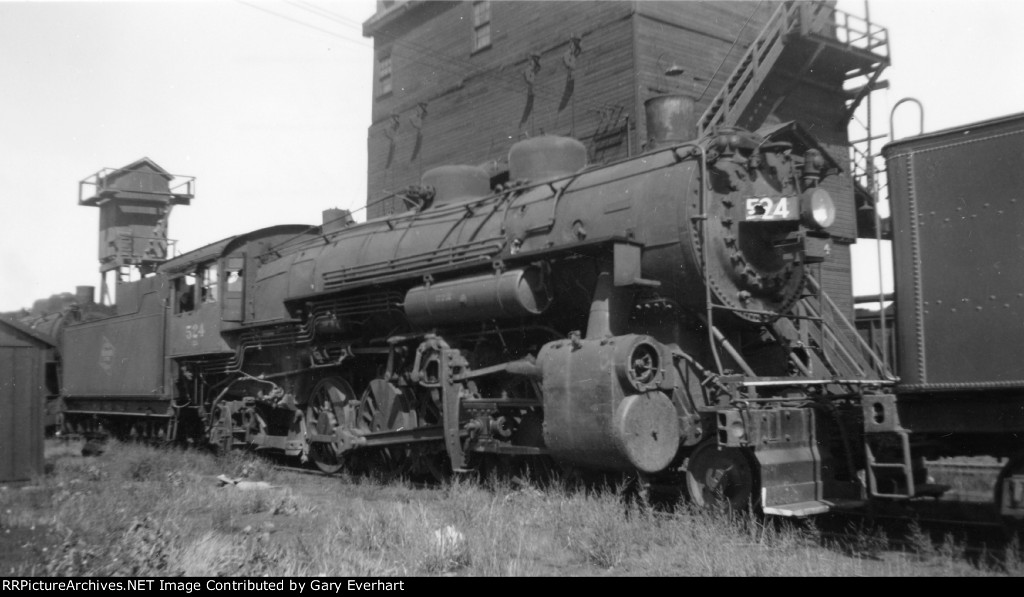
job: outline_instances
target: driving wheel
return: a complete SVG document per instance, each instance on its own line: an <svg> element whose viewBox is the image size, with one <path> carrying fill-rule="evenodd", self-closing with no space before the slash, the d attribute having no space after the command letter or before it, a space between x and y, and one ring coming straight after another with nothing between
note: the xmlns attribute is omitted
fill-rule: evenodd
<svg viewBox="0 0 1024 597"><path fill-rule="evenodd" d="M359 429L365 434L410 430L419 426L419 418L415 406L415 398L412 394L383 379L375 379L369 384L360 401L358 419ZM370 457L372 461L372 468L387 477L392 477L407 474L417 452L407 445L397 443L390 446L375 449Z"/></svg>
<svg viewBox="0 0 1024 597"><path fill-rule="evenodd" d="M753 470L748 459L738 448L723 448L711 443L705 443L697 448L690 456L686 465L686 482L691 500L699 507L713 509L730 509L741 510L747 508L753 497L754 483Z"/></svg>
<svg viewBox="0 0 1024 597"><path fill-rule="evenodd" d="M343 379L331 376L320 379L313 388L306 405L305 418L308 433L318 435L333 435L339 427L345 426L350 416L345 416L355 407L356 399L350 385ZM343 447L340 442L309 442L309 457L321 471L330 474L336 473L344 466Z"/></svg>

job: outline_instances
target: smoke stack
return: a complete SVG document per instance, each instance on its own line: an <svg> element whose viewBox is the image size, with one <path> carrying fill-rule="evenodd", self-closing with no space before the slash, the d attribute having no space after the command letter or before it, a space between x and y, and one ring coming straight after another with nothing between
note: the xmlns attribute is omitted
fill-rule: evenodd
<svg viewBox="0 0 1024 597"><path fill-rule="evenodd" d="M94 303L95 287L93 286L76 286L75 293L75 300L80 305L90 305Z"/></svg>
<svg viewBox="0 0 1024 597"><path fill-rule="evenodd" d="M648 99L645 103L645 111L648 139L648 150L677 144L695 140L697 136L697 116L695 112L695 103L692 98L680 95L664 95Z"/></svg>

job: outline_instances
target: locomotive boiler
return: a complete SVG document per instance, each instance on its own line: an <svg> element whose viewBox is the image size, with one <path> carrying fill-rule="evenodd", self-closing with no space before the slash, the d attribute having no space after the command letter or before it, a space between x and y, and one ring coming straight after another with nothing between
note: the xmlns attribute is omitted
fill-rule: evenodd
<svg viewBox="0 0 1024 597"><path fill-rule="evenodd" d="M824 511L839 500L860 496L862 406L893 382L817 285L813 273L828 258L836 206L820 182L839 171L836 162L794 122L755 132L722 127L699 139L675 102L655 105L648 151L617 163L588 166L586 147L574 139L546 135L512 145L507 179L497 183L484 168L462 165L437 167L400 195L408 209L357 225L345 212L328 211L321 226L278 226L233 237L161 263L146 278L118 286L117 316L68 328L64 349L98 356L74 362L64 372L68 423L85 427L95 421L129 434L144 427L175 438L193 437L223 448L247 444L308 459L325 472L371 470L428 477L522 460L555 463L565 468L629 474L686 486L696 502L758 503L767 512L794 515Z"/></svg>

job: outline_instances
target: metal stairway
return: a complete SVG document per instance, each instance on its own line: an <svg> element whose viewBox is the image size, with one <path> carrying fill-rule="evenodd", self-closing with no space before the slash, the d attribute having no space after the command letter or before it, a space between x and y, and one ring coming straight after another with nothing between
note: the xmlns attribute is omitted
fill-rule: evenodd
<svg viewBox="0 0 1024 597"><path fill-rule="evenodd" d="M863 340L854 327L841 311L823 291L815 278L809 275L807 279L807 285L810 292L801 299L794 311L802 323L798 327L791 319L781 318L772 324L773 333L779 339L802 351L802 356L791 354L791 364L807 378L840 380L888 382L894 380L893 374L872 348Z"/></svg>
<svg viewBox="0 0 1024 597"><path fill-rule="evenodd" d="M834 82L863 82L847 92L843 118L848 121L861 102L873 89L880 88L879 75L889 65L887 31L865 19L836 9L835 2L803 1L788 0L780 3L698 121L698 132L703 135L719 127L742 126L753 129L777 109L801 84L816 85L803 77L811 70L831 73ZM892 375L869 347L856 343L861 338L839 310L818 287L817 282L812 281L811 296L801 301L801 307L808 319L818 322L813 333L782 322L785 329L777 329L776 334L791 339L798 338L807 349L807 364L794 363L807 377L823 376L834 379L891 379ZM785 83L770 92L761 92L765 81L776 77ZM870 191L854 175L855 195ZM868 165L854 163L851 169L855 173L867 171ZM713 316L708 312L709 329L714 329Z"/></svg>
<svg viewBox="0 0 1024 597"><path fill-rule="evenodd" d="M752 43L729 78L707 108L698 122L698 134L703 135L717 127L734 125L738 119L739 114L748 106L781 54L784 44L784 36L788 33L794 7L792 2L785 2L780 4L762 31Z"/></svg>
<svg viewBox="0 0 1024 597"><path fill-rule="evenodd" d="M836 126L846 127L863 101L875 90L885 88L879 76L890 65L887 31L864 19L836 9L835 2L809 2L787 1L780 4L698 120L698 134L706 135L721 127L741 126L752 130L760 127L802 88L822 88L832 94L841 85L845 92L843 109ZM853 394L863 394L865 386L885 387L895 380L886 363L869 347L812 276L808 278L808 295L799 302L796 320L783 318L773 323L773 333L791 344L790 360L797 374L794 378L819 383ZM904 430L893 433L864 433L867 495L902 500L927 492L929 488L915 482L915 471L909 438ZM795 503L764 503L764 513L786 516L800 516L828 511L841 505L852 482L827 485L823 477L825 468L811 442L805 461L818 468L821 477L813 500L781 473L772 480L770 491L789 496ZM857 204L875 204L870 142L866 154L853 153L850 167ZM761 448L756 452L767 461L777 462L780 458L793 465L803 461L793 455L768 455L773 450ZM711 308L706 316L709 330L715 331ZM718 340L720 347L731 353L724 341ZM719 348L712 334L713 350Z"/></svg>
<svg viewBox="0 0 1024 597"><path fill-rule="evenodd" d="M883 87L878 81L881 73L889 64L887 31L864 19L836 9L833 2L814 2L789 0L780 4L758 36L752 43L720 91L712 100L698 122L698 131L702 136L717 127L735 126L750 108L763 83L773 72L788 45L793 48L800 65L792 77L791 91L811 68L823 64L842 71L843 80L849 82L864 79L863 83L847 91L845 121L849 120L862 101L871 91ZM788 93L783 93L762 116L767 116L784 101Z"/></svg>

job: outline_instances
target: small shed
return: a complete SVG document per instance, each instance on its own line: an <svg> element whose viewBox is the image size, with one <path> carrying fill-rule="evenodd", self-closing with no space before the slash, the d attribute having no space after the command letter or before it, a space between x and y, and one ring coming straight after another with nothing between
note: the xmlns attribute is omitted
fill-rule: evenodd
<svg viewBox="0 0 1024 597"><path fill-rule="evenodd" d="M45 377L45 365L47 356L54 347L54 340L13 319L0 318L0 484L30 481L44 472L44 430L43 419L46 390Z"/></svg>

